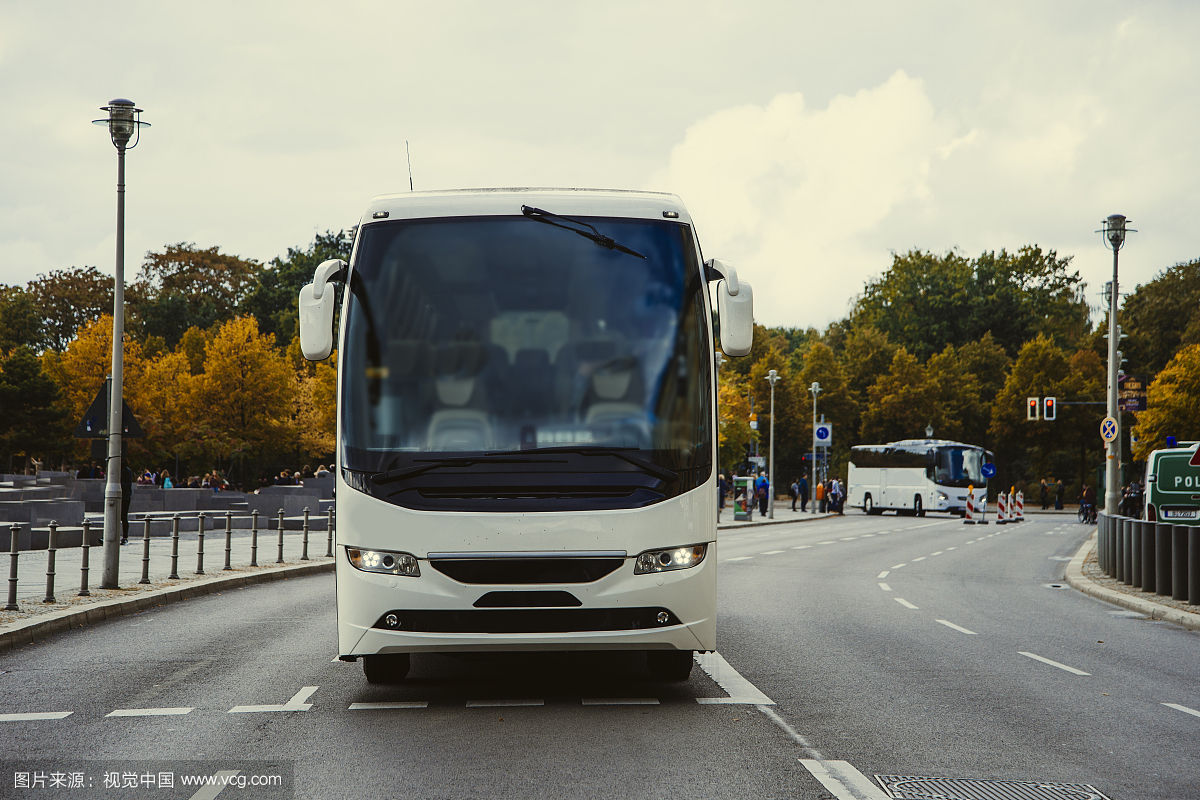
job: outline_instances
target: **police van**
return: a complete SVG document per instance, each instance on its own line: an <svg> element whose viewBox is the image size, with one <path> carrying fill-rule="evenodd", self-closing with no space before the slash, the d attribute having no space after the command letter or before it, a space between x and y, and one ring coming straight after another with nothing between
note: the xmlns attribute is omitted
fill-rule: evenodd
<svg viewBox="0 0 1200 800"><path fill-rule="evenodd" d="M1200 453L1195 442L1183 442L1182 446L1152 451L1147 458L1146 479L1145 520L1187 525L1200 525Z"/></svg>

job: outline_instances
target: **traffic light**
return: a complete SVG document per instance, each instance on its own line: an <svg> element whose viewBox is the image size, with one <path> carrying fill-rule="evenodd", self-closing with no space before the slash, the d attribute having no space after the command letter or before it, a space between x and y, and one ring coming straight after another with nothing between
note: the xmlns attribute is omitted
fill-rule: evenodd
<svg viewBox="0 0 1200 800"><path fill-rule="evenodd" d="M1027 397L1027 420L1032 421L1036 421L1039 417L1039 398L1035 397Z"/></svg>
<svg viewBox="0 0 1200 800"><path fill-rule="evenodd" d="M1043 419L1047 421L1052 421L1056 419L1056 397L1049 396L1044 398L1043 399Z"/></svg>

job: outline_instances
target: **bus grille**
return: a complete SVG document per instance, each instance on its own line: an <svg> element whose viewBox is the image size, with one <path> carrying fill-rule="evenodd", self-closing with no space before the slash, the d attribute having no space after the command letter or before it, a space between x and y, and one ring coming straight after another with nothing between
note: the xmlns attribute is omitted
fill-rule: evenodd
<svg viewBox="0 0 1200 800"><path fill-rule="evenodd" d="M620 568L625 560L621 558L566 558L431 559L429 563L435 569L460 583L493 585L516 584L565 584L588 583L598 580Z"/></svg>
<svg viewBox="0 0 1200 800"><path fill-rule="evenodd" d="M598 609L514 609L479 610L394 610L382 615L375 624L374 628L412 632L449 633L550 633L635 630L661 628L682 623L669 609L658 607L642 608ZM396 616L396 624L388 625L388 616ZM667 614L664 622L657 621L660 613Z"/></svg>

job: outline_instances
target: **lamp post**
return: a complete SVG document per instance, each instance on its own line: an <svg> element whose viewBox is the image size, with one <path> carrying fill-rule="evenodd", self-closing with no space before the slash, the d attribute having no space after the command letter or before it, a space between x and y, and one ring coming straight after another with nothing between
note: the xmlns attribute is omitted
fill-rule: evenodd
<svg viewBox="0 0 1200 800"><path fill-rule="evenodd" d="M813 399L812 451L812 466L811 470L812 474L809 497L812 501L811 506L813 514L817 513L817 505L815 501L817 478L817 471L816 467L817 455L816 427L817 421L817 396L821 390L819 382L813 381L808 390L812 393Z"/></svg>
<svg viewBox="0 0 1200 800"><path fill-rule="evenodd" d="M770 406L770 442L768 476L769 485L768 492L768 516L770 520L774 518L775 487L774 474L774 413L773 409L775 385L780 379L776 370L770 369L766 378L771 387Z"/></svg>
<svg viewBox="0 0 1200 800"><path fill-rule="evenodd" d="M121 531L123 402L124 224L124 195L125 151L136 146L140 138L140 127L150 125L140 120L141 109L136 108L131 100L117 98L101 109L109 114L106 119L93 120L93 124L107 126L112 141L118 152L117 218L111 375L112 379L109 410L104 523L104 562L100 588L117 588Z"/></svg>
<svg viewBox="0 0 1200 800"><path fill-rule="evenodd" d="M1107 217L1100 230L1107 246L1113 251L1113 274L1109 295L1108 374L1107 416L1117 421L1117 436L1106 445L1105 513L1112 516L1117 513L1120 494L1121 427L1118 412L1118 371L1119 367L1117 314L1118 308L1118 254L1128 231L1134 230L1126 227L1127 218L1119 213Z"/></svg>

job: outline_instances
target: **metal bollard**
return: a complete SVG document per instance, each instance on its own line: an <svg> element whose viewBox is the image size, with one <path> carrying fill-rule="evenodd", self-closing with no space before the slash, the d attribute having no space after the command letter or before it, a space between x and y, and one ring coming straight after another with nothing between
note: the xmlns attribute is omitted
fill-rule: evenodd
<svg viewBox="0 0 1200 800"><path fill-rule="evenodd" d="M90 535L90 522L84 519L83 526L81 544L81 586L78 596L90 596L88 575L89 571Z"/></svg>
<svg viewBox="0 0 1200 800"><path fill-rule="evenodd" d="M19 545L20 526L14 522L10 527L11 540L9 590L7 603L4 610L9 611L18 611L17 596Z"/></svg>
<svg viewBox="0 0 1200 800"><path fill-rule="evenodd" d="M198 538L197 565L196 574L201 575L205 574L203 566L204 552L204 544L205 514L201 512L198 516Z"/></svg>
<svg viewBox="0 0 1200 800"><path fill-rule="evenodd" d="M180 515L176 512L173 516L172 531L172 542L171 571L168 579L179 579L178 570L179 548L180 524Z"/></svg>
<svg viewBox="0 0 1200 800"><path fill-rule="evenodd" d="M333 527L334 523L334 511L332 507L329 507L327 514L327 550L326 557L333 557L333 545L334 531Z"/></svg>
<svg viewBox="0 0 1200 800"><path fill-rule="evenodd" d="M223 570L231 570L232 530L232 511L227 511L225 517L225 562Z"/></svg>
<svg viewBox="0 0 1200 800"><path fill-rule="evenodd" d="M1107 529L1107 519L1102 515L1098 517L1097 536L1097 563L1102 572L1105 570L1107 543L1106 535Z"/></svg>
<svg viewBox="0 0 1200 800"><path fill-rule="evenodd" d="M1188 545L1188 526L1174 525L1172 529L1173 544L1172 549L1172 563L1173 567L1172 584L1172 599L1184 601L1188 599L1188 579L1187 563Z"/></svg>
<svg viewBox="0 0 1200 800"><path fill-rule="evenodd" d="M1116 522L1118 527L1117 558L1116 562L1117 570L1116 576L1119 581L1125 582L1128 561L1127 556L1126 545L1128 538L1128 531L1127 520L1122 517L1117 517Z"/></svg>
<svg viewBox="0 0 1200 800"><path fill-rule="evenodd" d="M1188 563L1188 604L1200 605L1200 528L1190 527L1188 533L1187 559ZM13 569L15 574L15 562Z"/></svg>
<svg viewBox="0 0 1200 800"><path fill-rule="evenodd" d="M1109 539L1108 543L1109 553L1108 559L1109 569L1108 575L1116 578L1117 566L1117 550L1119 530L1119 518L1113 517L1109 517Z"/></svg>
<svg viewBox="0 0 1200 800"><path fill-rule="evenodd" d="M304 507L303 512L304 518L302 528L302 551L301 560L309 560L308 555L308 548L310 529L310 520L309 516L310 512L309 507Z"/></svg>
<svg viewBox="0 0 1200 800"><path fill-rule="evenodd" d="M1142 522L1132 519L1130 523L1132 532L1130 546L1130 561L1126 583L1136 588L1141 588L1142 568Z"/></svg>
<svg viewBox="0 0 1200 800"><path fill-rule="evenodd" d="M1156 552L1155 548L1156 540L1155 529L1157 524L1143 520L1142 524L1142 578L1141 583L1143 591L1154 593L1156 588Z"/></svg>
<svg viewBox="0 0 1200 800"><path fill-rule="evenodd" d="M1172 560L1172 525L1155 523L1156 582L1155 588L1158 595L1170 595L1172 587L1172 573L1171 568Z"/></svg>
<svg viewBox="0 0 1200 800"><path fill-rule="evenodd" d="M150 547L151 521L147 516L144 520L143 547L143 562L142 575L139 584L149 584Z"/></svg>
<svg viewBox="0 0 1200 800"><path fill-rule="evenodd" d="M251 542L251 555L250 566L257 566L258 532L259 530L258 509L252 511L251 516L251 531L252 535Z"/></svg>
<svg viewBox="0 0 1200 800"><path fill-rule="evenodd" d="M278 512L278 554L277 563L284 563L283 551L284 547L284 509L280 508Z"/></svg>
<svg viewBox="0 0 1200 800"><path fill-rule="evenodd" d="M47 571L46 594L43 603L56 603L54 595L54 585L56 549L57 543L57 522L53 520L49 523L47 558Z"/></svg>

